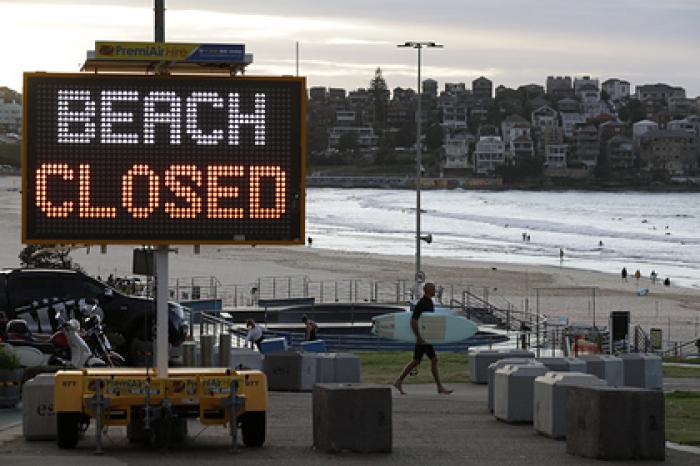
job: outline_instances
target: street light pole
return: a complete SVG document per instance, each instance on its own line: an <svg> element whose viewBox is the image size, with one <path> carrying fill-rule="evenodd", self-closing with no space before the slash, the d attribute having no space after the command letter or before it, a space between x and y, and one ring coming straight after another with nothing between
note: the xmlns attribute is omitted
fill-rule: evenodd
<svg viewBox="0 0 700 466"><path fill-rule="evenodd" d="M413 48L417 49L417 98L416 125L416 234L415 239L416 243L415 260L415 278L418 282L421 271L421 240L424 239L421 235L421 186L422 148L421 137L422 115L421 70L422 48L441 48L444 46L433 42L410 41L396 46L402 48Z"/></svg>

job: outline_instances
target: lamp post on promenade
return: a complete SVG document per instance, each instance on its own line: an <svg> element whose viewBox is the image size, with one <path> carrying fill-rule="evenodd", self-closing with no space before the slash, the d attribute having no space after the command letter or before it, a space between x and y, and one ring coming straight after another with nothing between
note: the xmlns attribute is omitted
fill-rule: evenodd
<svg viewBox="0 0 700 466"><path fill-rule="evenodd" d="M416 282L424 281L418 277L422 277L421 264L421 239L429 243L432 241L432 237L428 235L424 237L421 236L421 172L422 161L421 132L422 117L421 78L421 56L423 48L441 48L444 46L430 41L408 41L403 44L396 45L397 47L404 48L412 48L417 49L418 54L417 79L417 84L416 139L416 235L415 278Z"/></svg>

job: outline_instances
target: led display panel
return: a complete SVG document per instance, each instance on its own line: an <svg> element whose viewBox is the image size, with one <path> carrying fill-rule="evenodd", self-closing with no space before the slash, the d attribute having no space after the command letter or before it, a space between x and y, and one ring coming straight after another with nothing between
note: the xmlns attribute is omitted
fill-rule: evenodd
<svg viewBox="0 0 700 466"><path fill-rule="evenodd" d="M299 244L304 242L305 78L101 75L25 73L23 151L23 242L28 243L60 243L133 244L266 243Z"/></svg>

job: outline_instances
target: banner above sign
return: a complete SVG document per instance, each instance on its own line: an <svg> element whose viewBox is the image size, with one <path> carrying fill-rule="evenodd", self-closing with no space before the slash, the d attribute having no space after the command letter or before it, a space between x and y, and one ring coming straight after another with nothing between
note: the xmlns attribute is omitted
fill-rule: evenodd
<svg viewBox="0 0 700 466"><path fill-rule="evenodd" d="M148 61L190 62L233 63L243 63L245 58L245 44L195 44L148 42L119 42L95 41L95 58L107 60Z"/></svg>

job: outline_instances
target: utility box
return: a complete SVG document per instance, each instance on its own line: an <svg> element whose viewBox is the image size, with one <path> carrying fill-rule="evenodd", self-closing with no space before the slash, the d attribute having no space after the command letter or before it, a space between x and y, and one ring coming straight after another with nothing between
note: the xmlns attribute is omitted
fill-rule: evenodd
<svg viewBox="0 0 700 466"><path fill-rule="evenodd" d="M609 355L584 355L579 358L586 363L586 372L606 381L609 386L624 386L624 367L622 359L618 357Z"/></svg>
<svg viewBox="0 0 700 466"><path fill-rule="evenodd" d="M475 351L469 353L469 359L470 381L477 384L484 384L488 383L488 369L491 364L501 359L510 358L534 358L534 353L524 350L499 351L489 350Z"/></svg>
<svg viewBox="0 0 700 466"><path fill-rule="evenodd" d="M546 366L549 370L559 372L579 372L586 373L586 362L578 358L566 357L543 357L536 360Z"/></svg>
<svg viewBox="0 0 700 466"><path fill-rule="evenodd" d="M345 450L365 453L378 452L391 452L393 439L392 424L392 400L391 389L384 385L354 384L317 384L313 390L313 446L318 450L326 452L339 452Z"/></svg>
<svg viewBox="0 0 700 466"><path fill-rule="evenodd" d="M533 419L534 378L543 375L548 371L546 367L539 363L534 362L527 365L509 365L496 370L494 384L494 414L497 419L512 423L532 423Z"/></svg>
<svg viewBox="0 0 700 466"><path fill-rule="evenodd" d="M313 354L290 351L284 352L274 352L265 355L264 364L264 371L267 376L268 386L269 390L289 391L310 391L313 387L316 381L316 361Z"/></svg>
<svg viewBox="0 0 700 466"><path fill-rule="evenodd" d="M663 389L663 382L662 361L659 355L642 353L629 353L620 356L623 361L624 371L624 385L629 386L650 389Z"/></svg>
<svg viewBox="0 0 700 466"><path fill-rule="evenodd" d="M567 399L568 391L571 386L605 386L606 382L593 375L579 372L550 372L536 378L534 383L533 412L533 426L536 431L546 436L557 439L566 438L567 420Z"/></svg>
<svg viewBox="0 0 700 466"><path fill-rule="evenodd" d="M55 440L57 430L55 413L54 412L54 392L55 374L39 374L24 384L23 388L22 405L23 417L22 432L26 440Z"/></svg>
<svg viewBox="0 0 700 466"><path fill-rule="evenodd" d="M325 341L323 340L315 340L311 341L306 341L301 343L301 350L305 352L309 352L324 353L327 351Z"/></svg>
<svg viewBox="0 0 700 466"><path fill-rule="evenodd" d="M570 387L567 402L567 452L574 455L607 460L665 460L665 409L663 392L659 390L650 390L628 387Z"/></svg>
<svg viewBox="0 0 700 466"><path fill-rule="evenodd" d="M361 363L359 357L351 353L335 353L334 361L335 373L335 382L350 383L360 383L361 379Z"/></svg>
<svg viewBox="0 0 700 466"><path fill-rule="evenodd" d="M279 338L272 338L263 340L260 344L260 351L264 354L274 352L287 351L288 347L286 338L281 337Z"/></svg>
<svg viewBox="0 0 700 466"><path fill-rule="evenodd" d="M494 410L494 387L495 371L508 365L523 365L532 363L535 360L531 358L505 358L492 363L488 368L488 409L492 414Z"/></svg>

